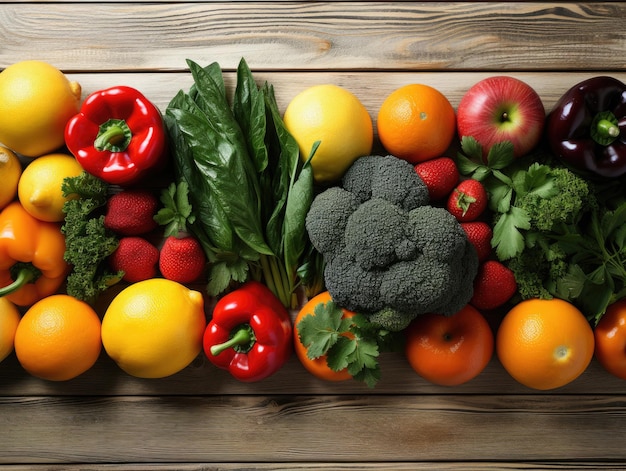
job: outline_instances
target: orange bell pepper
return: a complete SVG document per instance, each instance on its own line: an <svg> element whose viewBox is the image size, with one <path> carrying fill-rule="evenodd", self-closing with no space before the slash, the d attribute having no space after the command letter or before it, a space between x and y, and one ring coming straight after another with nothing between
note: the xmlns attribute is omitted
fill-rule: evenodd
<svg viewBox="0 0 626 471"><path fill-rule="evenodd" d="M69 266L64 259L65 247L65 239L59 223L40 221L29 214L18 201L13 201L0 212L0 297L4 297L20 306L28 306L45 297L54 293L60 288L69 272Z"/></svg>

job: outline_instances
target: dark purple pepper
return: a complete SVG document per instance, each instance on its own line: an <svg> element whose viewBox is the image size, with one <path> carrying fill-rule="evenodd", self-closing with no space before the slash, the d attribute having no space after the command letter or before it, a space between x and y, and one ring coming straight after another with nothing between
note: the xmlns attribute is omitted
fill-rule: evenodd
<svg viewBox="0 0 626 471"><path fill-rule="evenodd" d="M561 97L548 117L546 127L548 142L553 153L565 164L577 169L593 173L604 178L615 178L626 174L626 85L617 79L606 76L598 76L583 81L574 86Z"/></svg>

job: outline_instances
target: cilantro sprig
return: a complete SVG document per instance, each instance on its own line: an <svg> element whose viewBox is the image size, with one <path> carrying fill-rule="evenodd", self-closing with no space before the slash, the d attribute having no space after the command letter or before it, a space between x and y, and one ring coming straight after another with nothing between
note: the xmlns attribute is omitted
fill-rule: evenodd
<svg viewBox="0 0 626 471"><path fill-rule="evenodd" d="M300 342L307 348L307 357L312 360L325 356L327 364L330 369L337 372L346 369L355 380L362 381L370 387L374 387L381 377L380 368L378 361L379 356L382 351L390 351L397 348L397 340L393 334L378 327L369 321L365 315L357 314L350 317L345 316L343 311L333 300L316 305L312 314L305 315L297 324Z"/></svg>

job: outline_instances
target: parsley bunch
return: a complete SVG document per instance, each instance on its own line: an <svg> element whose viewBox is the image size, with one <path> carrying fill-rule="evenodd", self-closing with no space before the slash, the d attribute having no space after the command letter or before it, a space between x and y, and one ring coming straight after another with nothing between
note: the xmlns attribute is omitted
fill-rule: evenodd
<svg viewBox="0 0 626 471"><path fill-rule="evenodd" d="M462 150L457 159L460 173L482 181L489 194L489 207L493 216L493 237L492 242L497 258L507 264L515 273L521 299L558 297L573 303L593 322L597 322L610 304L626 296L626 199L622 181L598 182L571 170L556 162L551 155L538 151L522 158L514 159L512 143L505 142L493 147L488 155L487 162L483 162L480 145L473 138L464 138L461 144Z"/></svg>

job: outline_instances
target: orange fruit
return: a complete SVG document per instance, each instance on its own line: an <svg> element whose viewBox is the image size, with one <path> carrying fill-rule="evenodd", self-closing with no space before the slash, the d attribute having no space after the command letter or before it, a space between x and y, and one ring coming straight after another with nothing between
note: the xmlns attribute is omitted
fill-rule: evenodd
<svg viewBox="0 0 626 471"><path fill-rule="evenodd" d="M324 291L310 299L301 309L295 318L293 331L294 333L294 350L298 358L305 369L315 377L328 381L334 382L347 380L352 378L349 372L345 369L338 371L331 369L326 362L326 356L319 357L314 359L309 358L307 354L307 347L301 342L298 327L299 322L307 315L314 315L315 307L321 304L325 304L333 301L328 291ZM353 317L355 313L344 309L342 318L347 317Z"/></svg>
<svg viewBox="0 0 626 471"><path fill-rule="evenodd" d="M20 320L20 314L16 305L4 297L0 297L0 362L13 352L14 348L14 343L15 333Z"/></svg>
<svg viewBox="0 0 626 471"><path fill-rule="evenodd" d="M451 316L436 314L426 314L415 319L407 329L406 333L405 354L412 369L425 379L435 384L447 386L460 385L472 379L482 372L492 358L494 347L494 335L488 322L480 312L470 305L466 305L463 309Z"/></svg>
<svg viewBox="0 0 626 471"><path fill-rule="evenodd" d="M446 97L438 90L430 86L422 84L410 84L397 89L387 96L379 110L377 120L378 135L382 145L390 154L415 164L440 156L449 148L456 131L456 122L454 109Z"/></svg>
<svg viewBox="0 0 626 471"><path fill-rule="evenodd" d="M622 299L609 306L603 316L601 317L594 330L595 342L595 356L599 363L611 374L622 379L626 379L626 299Z"/></svg>
<svg viewBox="0 0 626 471"><path fill-rule="evenodd" d="M592 328L582 312L569 302L556 299L529 299L518 304L505 315L496 335L496 349L497 355L504 368L515 380L528 387L540 390L554 389L568 384L583 373L591 361L594 351L594 336Z"/></svg>
<svg viewBox="0 0 626 471"><path fill-rule="evenodd" d="M44 298L31 306L21 319L15 334L15 352L20 363L25 370L34 376L51 381L65 381L76 377L85 372L95 364L101 352L101 322L95 311L86 303L66 294L58 294Z"/></svg>

